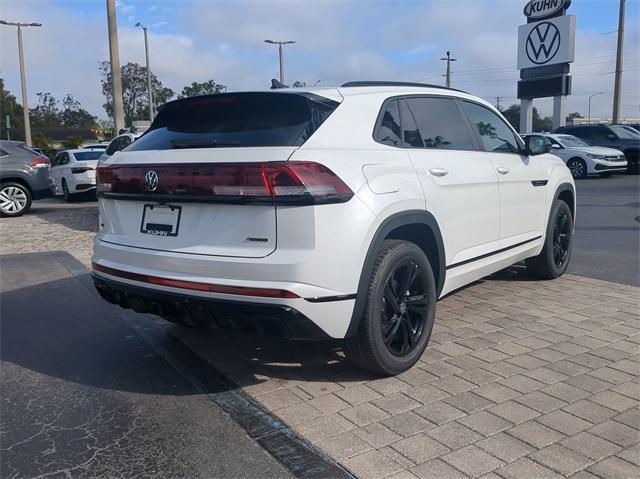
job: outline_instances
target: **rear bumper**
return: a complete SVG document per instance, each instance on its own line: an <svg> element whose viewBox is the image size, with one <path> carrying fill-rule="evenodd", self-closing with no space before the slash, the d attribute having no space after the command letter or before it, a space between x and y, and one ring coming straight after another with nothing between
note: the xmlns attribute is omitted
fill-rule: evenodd
<svg viewBox="0 0 640 479"><path fill-rule="evenodd" d="M54 196L55 190L55 188L52 184L51 186L43 189L34 190L32 195L34 200L36 200L50 197Z"/></svg>
<svg viewBox="0 0 640 479"><path fill-rule="evenodd" d="M141 287L93 275L93 281L98 292L106 301L137 312L155 314L168 318L180 318L216 329L232 329L247 333L269 334L287 338L319 341L331 339L329 335L303 314L291 306L280 304L247 302L210 298Z"/></svg>

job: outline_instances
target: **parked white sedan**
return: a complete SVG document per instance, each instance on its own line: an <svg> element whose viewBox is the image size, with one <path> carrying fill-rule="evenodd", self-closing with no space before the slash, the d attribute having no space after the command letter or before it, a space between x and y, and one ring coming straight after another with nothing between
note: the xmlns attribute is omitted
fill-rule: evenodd
<svg viewBox="0 0 640 479"><path fill-rule="evenodd" d="M96 189L95 170L98 162L98 158L103 154L102 150L81 149L65 150L57 154L53 161L51 171L55 186L55 195L63 194L65 201L71 201L74 194L84 193Z"/></svg>
<svg viewBox="0 0 640 479"><path fill-rule="evenodd" d="M624 153L618 150L611 148L590 145L584 141L572 135L564 134L545 134L537 133L522 136L536 136L543 137L552 148L551 153L559 157L564 160L571 173L574 178L583 178L593 174L598 174L605 177L613 172L622 172L627 170L627 162Z"/></svg>

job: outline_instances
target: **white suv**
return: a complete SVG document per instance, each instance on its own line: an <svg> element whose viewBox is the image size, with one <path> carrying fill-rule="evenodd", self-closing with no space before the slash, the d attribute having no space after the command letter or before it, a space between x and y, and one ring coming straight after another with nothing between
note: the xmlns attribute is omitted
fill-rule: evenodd
<svg viewBox="0 0 640 479"><path fill-rule="evenodd" d="M437 299L476 280L524 259L534 276L553 279L565 272L571 252L575 206L574 182L564 162L548 153L546 142L534 137L524 142L490 104L464 92L425 85L384 82L353 82L334 89L299 89L223 94L176 100L164 106L150 129L131 146L107 159L98 169L100 219L93 260L93 278L104 299L136 311L156 314L175 322L280 334L297 339L345 338L345 353L356 365L383 374L396 374L412 366L424 351L432 330Z"/></svg>

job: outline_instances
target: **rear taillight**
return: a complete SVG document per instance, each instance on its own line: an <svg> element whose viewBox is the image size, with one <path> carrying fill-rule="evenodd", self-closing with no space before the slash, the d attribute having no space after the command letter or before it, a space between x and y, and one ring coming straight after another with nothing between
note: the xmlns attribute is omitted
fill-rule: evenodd
<svg viewBox="0 0 640 479"><path fill-rule="evenodd" d="M250 203L255 202L265 202L283 204L319 204L347 202L353 195L351 189L334 173L324 165L312 162L293 161L289 162L192 164L99 166L97 170L97 191L99 196L118 197L153 197L159 199L193 201L232 202ZM156 177L158 182L148 180Z"/></svg>
<svg viewBox="0 0 640 479"><path fill-rule="evenodd" d="M32 168L46 168L50 167L50 161L47 157L39 156L32 160L31 165Z"/></svg>
<svg viewBox="0 0 640 479"><path fill-rule="evenodd" d="M72 174L78 174L93 170L93 168L89 167L72 167L71 170Z"/></svg>

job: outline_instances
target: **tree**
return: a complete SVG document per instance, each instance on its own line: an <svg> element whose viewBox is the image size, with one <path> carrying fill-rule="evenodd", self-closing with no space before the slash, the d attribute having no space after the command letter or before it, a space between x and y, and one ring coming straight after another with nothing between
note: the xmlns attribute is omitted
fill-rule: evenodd
<svg viewBox="0 0 640 479"><path fill-rule="evenodd" d="M82 107L79 101L75 100L71 94L67 94L60 103L50 92L39 92L37 95L38 100L35 108L30 109L30 115L32 126L36 128L54 128L58 127L73 128L92 128L96 126L97 118Z"/></svg>
<svg viewBox="0 0 640 479"><path fill-rule="evenodd" d="M135 119L148 119L148 106L147 75L146 68L134 62L130 62L121 67L123 106L126 125L131 126ZM102 92L106 100L103 107L109 116L113 116L113 108L111 70L110 61L103 61L99 63L99 68L102 78L101 82ZM156 108L171 99L175 95L172 89L163 86L162 82L151 72L151 78L152 92Z"/></svg>
<svg viewBox="0 0 640 479"><path fill-rule="evenodd" d="M217 94L226 91L226 86L217 83L212 79L205 82L193 82L189 85L185 86L180 93L177 98L184 98L205 95Z"/></svg>
<svg viewBox="0 0 640 479"><path fill-rule="evenodd" d="M573 123L574 118L575 119L584 118L583 115L578 112L573 112L569 114L568 114L566 118L566 122L569 123Z"/></svg>
<svg viewBox="0 0 640 479"><path fill-rule="evenodd" d="M43 151L43 152L47 157L52 158L56 155L56 150L53 145L53 140L39 133L34 133L32 140L33 146Z"/></svg>
<svg viewBox="0 0 640 479"><path fill-rule="evenodd" d="M38 100L36 106L30 109L30 120L32 128L44 128L57 127L61 126L60 117L60 111L58 107L58 102L50 92L38 92L37 95Z"/></svg>
<svg viewBox="0 0 640 479"><path fill-rule="evenodd" d="M307 82L295 81L292 86L293 87L305 87L307 86Z"/></svg>
<svg viewBox="0 0 640 479"><path fill-rule="evenodd" d="M74 136L68 136L62 143L62 148L66 150L67 149L75 149L80 148L84 140L82 137Z"/></svg>
<svg viewBox="0 0 640 479"><path fill-rule="evenodd" d="M80 102L74 99L74 98L71 94L67 94L63 99L61 103L63 108L60 114L61 123L66 127L71 128L95 128L97 125L97 117L91 114L81 106Z"/></svg>
<svg viewBox="0 0 640 479"><path fill-rule="evenodd" d="M5 89L4 80L0 77L0 129L2 132L1 139L7 139L5 117L9 115L12 128L17 128L21 129L24 128L23 109L21 105L17 103L16 97L9 91Z"/></svg>
<svg viewBox="0 0 640 479"><path fill-rule="evenodd" d="M552 119L549 117L541 117L536 107L533 107L533 132L551 131L552 127ZM503 115L516 130L519 130L520 120L520 105L516 104L512 104L506 109L502 111Z"/></svg>

